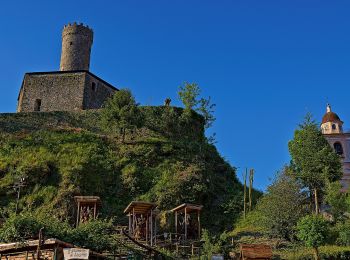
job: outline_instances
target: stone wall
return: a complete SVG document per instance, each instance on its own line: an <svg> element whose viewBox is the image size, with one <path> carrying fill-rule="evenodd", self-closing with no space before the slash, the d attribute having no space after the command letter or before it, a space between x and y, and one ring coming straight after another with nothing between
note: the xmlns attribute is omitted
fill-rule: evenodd
<svg viewBox="0 0 350 260"><path fill-rule="evenodd" d="M29 73L25 75L21 90L17 111L20 112L45 111L66 111L79 110L83 109L83 99L85 76L83 72L79 73ZM37 102L41 101L40 108L37 103Z"/></svg>
<svg viewBox="0 0 350 260"><path fill-rule="evenodd" d="M107 98L113 94L116 90L114 87L100 79L91 73L86 71L76 71L74 72L54 72L32 73L27 73L24 78L19 96L17 112L50 111L74 111L88 109L96 109L100 108Z"/></svg>
<svg viewBox="0 0 350 260"><path fill-rule="evenodd" d="M113 95L113 94L116 90L116 89L108 85L107 83L96 77L91 75L92 74L88 73L86 74L85 85L83 108L86 109L97 109L101 108L106 99Z"/></svg>

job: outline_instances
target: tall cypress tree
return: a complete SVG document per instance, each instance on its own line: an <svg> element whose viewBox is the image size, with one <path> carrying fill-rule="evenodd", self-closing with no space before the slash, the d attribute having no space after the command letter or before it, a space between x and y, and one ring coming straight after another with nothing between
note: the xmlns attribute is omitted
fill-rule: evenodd
<svg viewBox="0 0 350 260"><path fill-rule="evenodd" d="M332 182L340 179L342 175L341 163L339 157L330 146L322 134L316 122L312 118L312 116L309 112L305 117L304 121L294 133L294 138L288 143L290 154L292 158L292 165L296 173L296 177L301 181L305 188L309 189L310 195L313 194L316 214L319 212L319 203L321 195L325 189L325 182L327 181Z"/></svg>

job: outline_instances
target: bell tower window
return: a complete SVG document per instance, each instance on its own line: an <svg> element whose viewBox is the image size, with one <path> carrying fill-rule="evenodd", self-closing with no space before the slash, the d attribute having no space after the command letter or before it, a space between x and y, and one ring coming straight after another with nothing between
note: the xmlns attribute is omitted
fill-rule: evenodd
<svg viewBox="0 0 350 260"><path fill-rule="evenodd" d="M333 144L335 152L339 155L343 155L343 149L341 143L337 142L335 144L334 142L334 146Z"/></svg>
<svg viewBox="0 0 350 260"><path fill-rule="evenodd" d="M36 99L35 102L34 107L34 111L38 112L41 111L41 107L42 103L41 99Z"/></svg>
<svg viewBox="0 0 350 260"><path fill-rule="evenodd" d="M335 130L336 130L336 125L334 124L332 124L332 129Z"/></svg>

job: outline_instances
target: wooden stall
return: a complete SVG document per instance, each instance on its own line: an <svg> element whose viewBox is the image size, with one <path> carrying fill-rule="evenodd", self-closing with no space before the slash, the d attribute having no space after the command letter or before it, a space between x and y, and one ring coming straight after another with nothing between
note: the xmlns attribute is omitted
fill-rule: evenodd
<svg viewBox="0 0 350 260"><path fill-rule="evenodd" d="M0 244L0 260L35 260L39 259L46 260L62 260L73 259L68 257L67 258L65 251L68 250L75 250L77 254L72 258L76 259L97 260L107 259L104 255L95 252L88 249L77 248L73 245L69 243L55 239L51 239L41 240L30 240L12 243ZM81 257L77 257L78 254Z"/></svg>
<svg viewBox="0 0 350 260"><path fill-rule="evenodd" d="M129 235L135 239L139 241L143 241L152 246L153 246L155 242L156 232L157 225L155 220L156 216L155 211L157 205L153 203L138 201L132 201L123 212L129 217Z"/></svg>
<svg viewBox="0 0 350 260"><path fill-rule="evenodd" d="M101 201L99 197L97 196L75 196L74 199L77 205L77 213L76 226L77 226L81 223L87 222L88 221L92 219L96 219L98 214L98 210L101 206Z"/></svg>
<svg viewBox="0 0 350 260"><path fill-rule="evenodd" d="M188 204L190 203L184 203L173 209L171 211L175 213L175 230L176 234L180 234L184 240L191 239L195 240L200 238L201 234L201 230L200 213L203 207L202 205Z"/></svg>

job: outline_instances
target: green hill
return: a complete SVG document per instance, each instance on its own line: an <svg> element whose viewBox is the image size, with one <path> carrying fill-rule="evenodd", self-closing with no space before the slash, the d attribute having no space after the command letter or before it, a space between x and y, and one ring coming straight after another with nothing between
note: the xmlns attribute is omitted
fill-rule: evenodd
<svg viewBox="0 0 350 260"><path fill-rule="evenodd" d="M0 114L0 206L3 217L15 211L16 193L13 187L21 177L25 177L25 186L22 190L19 202L19 211L30 210L36 212L51 214L74 223L74 206L73 195L93 195L100 196L102 200L101 217L116 217L118 223L126 223L126 219L123 215L123 210L129 202L136 199L156 202L161 210L168 210L183 202L203 204L203 226L216 232L231 228L242 209L242 186L236 178L235 170L221 157L214 146L208 143L204 135L204 125L203 118L194 112L190 120L181 120L182 109L165 107L140 107L145 119L144 127L133 133L128 133L126 142L122 143L119 137L105 134L99 127L99 111L30 113L12 114Z"/></svg>

